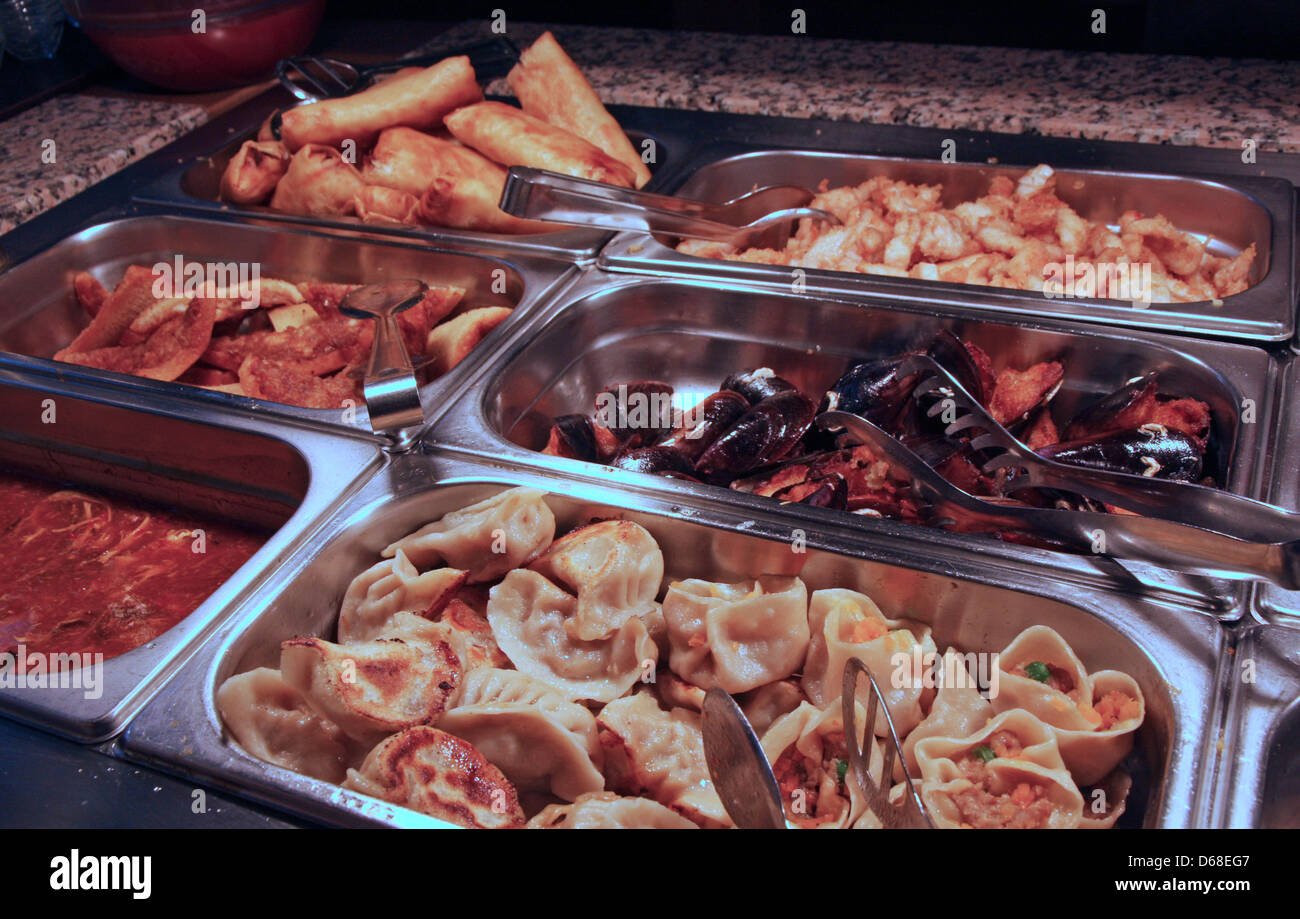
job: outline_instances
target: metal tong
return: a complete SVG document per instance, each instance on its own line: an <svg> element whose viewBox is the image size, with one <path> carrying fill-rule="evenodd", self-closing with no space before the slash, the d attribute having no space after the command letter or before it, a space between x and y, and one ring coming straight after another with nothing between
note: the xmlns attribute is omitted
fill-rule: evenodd
<svg viewBox="0 0 1300 919"><path fill-rule="evenodd" d="M372 429L377 433L391 433L423 423L424 418L415 371L395 316L421 301L429 290L424 282L412 278L367 284L349 291L340 302L339 310L351 318L375 319L371 355L364 379L364 393Z"/></svg>
<svg viewBox="0 0 1300 919"><path fill-rule="evenodd" d="M1244 507L1263 508L1273 513L1280 532L1282 519L1291 520L1290 539L1263 539L1254 541L1167 519L1067 510L1046 509L977 498L951 484L902 442L859 415L831 410L818 416L817 423L827 430L845 430L854 438L878 451L889 462L909 475L914 493L930 507L936 525L947 527L965 524L981 530L1023 531L1058 542L1075 551L1143 561L1171 569L1229 579L1266 578L1288 589L1300 589L1300 544L1295 540L1298 515L1262 503L1210 489L1201 489ZM1164 483L1183 488L1200 488L1179 483ZM1092 486L1069 486L1078 492Z"/></svg>
<svg viewBox="0 0 1300 919"><path fill-rule="evenodd" d="M749 721L731 696L718 686L706 691L702 709L701 725L706 762L712 780L726 811L738 828L745 829L767 829L786 828L787 824L779 788L770 764Z"/></svg>
<svg viewBox="0 0 1300 919"><path fill-rule="evenodd" d="M303 101L316 101L348 95L371 84L376 76L409 67L429 66L450 57L468 55L479 79L488 80L505 75L519 61L519 51L511 40L502 36L471 45L371 66L360 66L332 58L302 55L278 61L275 74L282 86Z"/></svg>
<svg viewBox="0 0 1300 919"><path fill-rule="evenodd" d="M872 672L860 658L851 657L846 661L841 687L841 703L846 745L849 756L849 768L862 790L868 807L887 829L932 829L936 828L907 768L900 743L887 705ZM878 710L883 714L887 731L881 780L879 784L872 778L857 739L856 710L859 678L866 675L869 688L869 698L865 716L864 738L873 735ZM902 800L898 803L891 802L889 792L896 758L903 773Z"/></svg>
<svg viewBox="0 0 1300 919"><path fill-rule="evenodd" d="M719 205L685 198L649 193L523 166L510 167L499 206L504 212L520 217L602 229L656 233L721 242L740 247L751 245L753 240L770 232L775 236L795 220L810 218L839 225L842 221L827 211L805 207L815 196L810 189L794 186L772 186L761 188Z"/></svg>

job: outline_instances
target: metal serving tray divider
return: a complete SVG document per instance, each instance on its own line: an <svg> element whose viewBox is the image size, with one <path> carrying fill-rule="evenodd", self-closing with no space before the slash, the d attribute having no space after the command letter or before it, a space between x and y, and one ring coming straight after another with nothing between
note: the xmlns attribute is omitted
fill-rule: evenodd
<svg viewBox="0 0 1300 919"><path fill-rule="evenodd" d="M493 247L579 262L590 261L613 234L605 230L558 227L555 232L517 235L432 226L404 226L392 224L367 224L354 217L315 217L282 213L263 205L234 205L217 200L223 170L245 140L253 138L264 120L275 110L302 103L277 86L207 126L184 137L171 147L177 156L157 178L144 183L134 192L135 201L203 214L220 213L325 229L363 230L401 241L456 247ZM628 128L627 133L635 149L641 152L646 141L653 145L654 161L649 164L654 175L645 190L656 191L660 185L659 173L673 160L679 138ZM614 106L610 110L618 120L620 107ZM498 101L512 101L504 98L489 97Z"/></svg>
<svg viewBox="0 0 1300 919"><path fill-rule="evenodd" d="M11 687L0 689L0 712L81 742L97 742L112 737L235 607L255 593L260 582L299 549L315 523L341 503L379 463L382 455L373 440L339 432L331 435L304 424L230 415L159 394L141 406L126 393L75 381L51 381L2 369L0 373L0 412L6 420L0 434L0 461L6 469L24 470L170 505L178 504L273 530L258 551L194 611L170 629L136 649L105 661L97 674L98 695L92 699L85 690L85 678L55 688Z"/></svg>
<svg viewBox="0 0 1300 919"><path fill-rule="evenodd" d="M674 175L686 180L663 183L667 192L717 203L764 185L791 184L815 188L825 179L831 187L856 185L878 174L919 184L943 183L948 206L986 194L989 180L998 174L1014 178L1043 160L1057 170L1059 195L1086 216L1116 224L1120 213L1132 207L1149 215L1162 212L1176 226L1214 239L1216 255L1234 254L1254 241L1258 249L1250 289L1222 300L1137 306L1120 300L1046 296L1040 292L813 269L709 259L678 253L667 240L636 233L620 233L602 251L597 263L609 271L682 275L748 282L827 295L884 296L921 305L958 306L994 314L1051 315L1075 320L1269 342L1287 340L1295 332L1296 270L1295 191L1292 182L1275 176L1178 174L1163 166L1160 148L1147 154L1145 165L1118 171L1069 149L1039 151L1043 159L1027 158L1031 144L1004 142L1021 155L990 159L990 163L944 163L934 159L938 145L927 157L855 154L821 149L775 149L770 145L729 141L695 148ZM1128 164L1132 158L1116 152L1116 162ZM1095 144L1103 150L1121 145Z"/></svg>
<svg viewBox="0 0 1300 919"><path fill-rule="evenodd" d="M358 283L413 275L431 284L451 284L467 288L465 302L476 306L507 305L516 310L457 367L421 387L421 399L427 417L434 417L452 403L487 355L524 325L530 312L578 269L566 262L525 253L488 249L480 254L435 249L371 235L321 232L301 227L145 212L94 223L0 274L0 350L0 368L55 373L65 379L104 383L127 390L144 403L158 395L179 395L198 404L237 412L296 419L331 428L352 428L369 433L369 417L364 403L347 410L310 409L56 362L49 357L74 337L87 321L70 287L73 273L87 269L111 290L129 264L171 263L176 253L188 260L256 264L262 277Z"/></svg>
<svg viewBox="0 0 1300 919"><path fill-rule="evenodd" d="M575 281L534 316L526 333L512 339L470 386L458 410L432 425L431 442L558 473L562 471L621 485L636 485L759 511L776 505L768 499L716 487L636 473L538 453L554 415L592 411L595 394L606 386L638 379L660 379L692 397L713 393L727 373L767 365L811 395L824 391L853 361L894 354L943 328L984 346L998 368L1060 357L1066 365L1066 384L1056 398L1066 418L1076 406L1147 370L1160 369L1174 391L1196 396L1211 404L1218 442L1227 446L1209 464L1231 490L1254 498L1260 491L1262 458L1270 428L1277 363L1267 352L1247 346L1049 320L997 321L974 310L936 309L925 315L874 300L843 302L695 278L607 277L594 272ZM1154 596L1231 619L1243 615L1245 583L1171 572L1141 563L1069 554L792 503L779 510L794 526L884 534L912 541L946 557L978 557L993 565L1047 567L1062 581L1086 587ZM1257 420L1250 425L1241 421L1242 400L1253 400Z"/></svg>
<svg viewBox="0 0 1300 919"><path fill-rule="evenodd" d="M127 728L121 744L124 756L211 783L309 819L347 825L437 825L437 821L259 761L225 740L214 702L215 688L228 676L256 666L277 665L280 640L299 635L331 635L341 598L351 578L370 564L387 542L447 512L514 485L532 485L549 491L561 530L594 517L624 516L644 524L661 542L670 576L724 578L799 570L812 589L837 585L863 590L891 614L907 613L933 623L937 642L975 650L998 650L1027 625L1042 623L1059 629L1090 668L1113 667L1132 673L1147 696L1148 720L1139 737L1132 810L1146 826L1176 827L1198 824L1208 806L1198 785L1199 763L1213 754L1214 668L1225 638L1213 617L1161 602L1080 589L1068 602L1053 597L1055 583L1046 576L939 559L888 539L809 530L804 554L791 547L789 521L773 506L754 512L689 495L671 496L638 483L612 488L564 470L555 474L502 460L493 465L452 452L397 455L322 527L317 539L271 575L262 593L270 602L243 604Z"/></svg>
<svg viewBox="0 0 1300 919"><path fill-rule="evenodd" d="M1224 753L1214 774L1206 777L1214 803L1211 819L1214 826L1300 829L1300 621L1283 624L1264 623L1252 618L1235 629L1233 646L1222 661L1220 679L1227 702L1221 743Z"/></svg>
<svg viewBox="0 0 1300 919"><path fill-rule="evenodd" d="M1291 354L1279 388L1281 405L1275 435L1275 443L1271 452L1269 500L1287 509L1300 510L1300 355ZM1254 601L1257 614L1264 620L1300 627L1300 591L1288 591L1270 583L1260 583L1256 589Z"/></svg>

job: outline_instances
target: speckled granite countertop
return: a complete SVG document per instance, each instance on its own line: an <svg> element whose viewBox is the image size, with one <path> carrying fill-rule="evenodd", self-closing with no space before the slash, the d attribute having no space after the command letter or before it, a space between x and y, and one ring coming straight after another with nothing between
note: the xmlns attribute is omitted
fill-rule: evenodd
<svg viewBox="0 0 1300 919"><path fill-rule="evenodd" d="M77 93L55 97L0 124L0 235L205 123L208 113L200 106L181 103L141 101Z"/></svg>
<svg viewBox="0 0 1300 919"><path fill-rule="evenodd" d="M1252 139L1260 151L1300 152L1300 63L868 42L790 37L766 37L564 26L553 31L607 103L739 113L826 118L902 125L1235 148ZM207 117L201 107L165 102L138 102L81 94L59 97L0 125L0 234L200 125ZM491 38L488 19L462 23L428 44L421 52ZM522 49L542 32L544 25L511 22L507 34ZM55 140L56 162L42 162L42 141ZM505 80L497 80L488 91L509 95Z"/></svg>

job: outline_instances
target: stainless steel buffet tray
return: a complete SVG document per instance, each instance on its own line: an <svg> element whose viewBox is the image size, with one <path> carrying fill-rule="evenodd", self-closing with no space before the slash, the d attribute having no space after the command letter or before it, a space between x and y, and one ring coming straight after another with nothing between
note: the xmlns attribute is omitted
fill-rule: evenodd
<svg viewBox="0 0 1300 919"><path fill-rule="evenodd" d="M196 610L168 631L136 649L104 661L94 699L81 686L0 688L0 712L72 738L93 743L113 735L236 605L254 595L263 576L291 557L315 522L345 498L360 478L378 466L381 452L371 439L345 434L326 435L303 425L272 425L257 417L230 418L160 394L144 404L124 393L108 393L95 386L47 380L0 370L0 467L167 505L176 505L273 530L264 545ZM4 564L21 565L23 560L10 557Z"/></svg>
<svg viewBox="0 0 1300 919"><path fill-rule="evenodd" d="M1269 500L1283 507L1300 511L1300 355L1292 355L1280 385L1281 407L1275 429L1275 441L1271 461ZM1257 589L1256 606L1261 617L1267 620L1300 625L1300 591L1287 591L1273 584L1261 583Z"/></svg>
<svg viewBox="0 0 1300 919"><path fill-rule="evenodd" d="M635 484L615 488L594 484L566 470L551 473L502 462L492 467L445 451L427 455L398 455L325 525L311 546L271 575L266 602L245 604L130 725L122 738L126 754L316 820L351 825L438 825L431 819L256 760L224 738L213 700L215 690L227 676L261 665L277 666L280 642L296 635L332 635L341 598L351 578L370 564L387 542L445 513L519 483L547 489L561 529L595 517L626 517L647 526L664 550L666 571L675 577L728 578L798 570L811 589L840 585L866 591L888 614L906 613L933 624L938 644L997 651L1027 625L1042 623L1061 631L1090 669L1113 667L1132 673L1147 697L1148 713L1132 762L1136 785L1127 822L1152 828L1197 825L1207 804L1198 797L1198 764L1213 756L1213 663L1224 641L1214 618L1161 603L1080 590L1067 602L1055 598L1058 584L1029 571L1012 574L896 549L886 540L809 531L805 555L790 551L789 523L774 505L755 513Z"/></svg>
<svg viewBox="0 0 1300 919"><path fill-rule="evenodd" d="M1268 439L1277 364L1265 351L1250 347L1052 321L996 322L975 310L947 308L926 316L917 305L867 297L857 302L796 296L715 281L588 275L566 289L470 388L461 405L432 428L435 441L555 471L563 470L618 483L643 483L670 493L688 493L759 513L772 506L770 500L710 486L628 472L540 453L554 415L593 411L595 395L609 385L640 379L662 380L691 395L711 394L734 371L767 365L815 398L856 360L893 354L926 341L937 330L948 329L988 350L996 370L1059 357L1066 366L1066 381L1056 398L1058 420L1144 371L1159 369L1170 393L1199 397L1212 407L1217 447L1207 466L1230 490L1255 497L1259 490L1263 451ZM1049 566L1064 583L1158 596L1232 617L1241 615L1242 585L1094 556L1085 557L800 505L784 505L780 512L792 527L904 536L943 557L979 554L990 564ZM1244 399L1253 403L1256 423L1241 423Z"/></svg>
<svg viewBox="0 0 1300 919"><path fill-rule="evenodd" d="M1300 828L1300 628L1254 623L1240 631L1232 653L1223 660L1221 678L1229 699L1222 742L1225 748L1215 783L1214 826Z"/></svg>
<svg viewBox="0 0 1300 919"><path fill-rule="evenodd" d="M427 414L449 403L486 355L523 323L526 316L563 277L577 270L567 263L526 254L491 250L479 255L434 249L394 240L378 241L277 224L270 225L155 214L141 214L94 223L0 275L0 368L54 370L67 379L114 381L144 403L159 394L180 394L198 404L216 407L235 407L332 426L349 426L369 432L369 417L364 405L349 411L304 408L50 361L54 352L69 342L88 321L72 290L72 275L85 269L111 290L129 265L171 263L176 253L198 262L256 263L262 277L353 283L414 276L431 284L459 285L467 290L463 303L475 306L512 306L516 311L481 343L478 350L450 372L422 386L421 395Z"/></svg>
<svg viewBox="0 0 1300 919"><path fill-rule="evenodd" d="M874 176L944 186L943 202L947 207L986 194L990 179L1001 174L1014 179L1041 160L1058 170L1058 195L1085 217L1117 226L1120 213L1133 208L1148 215L1165 214L1177 227L1211 241L1210 250L1217 255L1235 255L1253 242L1258 250L1248 290L1221 300L1139 306L1120 300L1045 296L1040 292L802 268L797 281L813 292L882 295L923 304L958 305L983 312L1057 316L1078 320L1267 341L1285 341L1295 329L1296 279L1295 190L1290 180L1273 176L1187 174L1170 169L1156 146L1145 167L1120 170L1092 162L1085 168L1074 167L1067 152L1041 151L1044 159L1034 159L1012 144L1012 157L988 157L987 162L941 163L938 144L922 158L810 149L766 149L754 143L724 142L696 149L674 176L686 179L670 183L672 193L719 203L763 185L792 184L815 188L825 179L831 187L858 184ZM789 289L796 276L793 268L687 256L673 249L674 240L624 232L602 251L599 263L612 271L653 271L765 283Z"/></svg>
<svg viewBox="0 0 1300 919"><path fill-rule="evenodd" d="M402 239L458 248L496 247L576 260L591 259L612 234L608 231L558 226L554 232L531 234L509 234L420 225L367 224L355 217L311 217L278 212L265 205L233 205L219 201L219 182L226 166L245 140L254 138L263 120L273 112L298 101L277 87L220 120L224 130L195 132L176 145L176 156L162 173L136 191L135 200L184 210L237 215L324 228L360 229ZM626 134L639 152L647 141L653 144L654 161L647 165L656 173L670 161L674 145L661 135L629 128ZM656 191L660 184L653 176L645 190Z"/></svg>

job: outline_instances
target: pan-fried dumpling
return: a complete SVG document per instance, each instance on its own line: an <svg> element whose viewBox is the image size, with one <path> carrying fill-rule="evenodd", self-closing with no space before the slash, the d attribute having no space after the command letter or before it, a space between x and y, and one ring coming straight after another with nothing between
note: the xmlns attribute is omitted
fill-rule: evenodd
<svg viewBox="0 0 1300 919"><path fill-rule="evenodd" d="M786 677L798 670L803 661L809 638L807 590L799 578L761 577L757 581L725 584L693 579L671 583L662 608L670 639L670 668L685 680L705 689L718 685L731 694L742 692Z"/></svg>
<svg viewBox="0 0 1300 919"><path fill-rule="evenodd" d="M459 569L443 568L421 573L402 551L398 551L393 558L383 560L355 577L345 593L338 622L338 639L343 645L376 638L396 612L404 611L421 613L432 618L441 611L465 582L468 573Z"/></svg>
<svg viewBox="0 0 1300 919"><path fill-rule="evenodd" d="M607 520L576 529L552 543L529 567L578 596L572 634L580 640L594 640L613 634L634 617L644 618L654 610L664 570L663 555L652 535L637 523L624 520Z"/></svg>
<svg viewBox="0 0 1300 919"><path fill-rule="evenodd" d="M388 546L382 553L385 558L392 558L400 549L420 569L429 568L441 560L451 567L467 570L470 584L491 581L525 564L548 547L554 537L555 518L539 489L519 487L503 492L489 499L453 512Z"/></svg>
<svg viewBox="0 0 1300 919"><path fill-rule="evenodd" d="M977 732L963 738L931 737L921 740L914 749L921 774L921 795L939 828L1073 828L1079 826L1085 802L1063 762L1052 730L1027 711L1014 709L1000 714Z"/></svg>
<svg viewBox="0 0 1300 919"><path fill-rule="evenodd" d="M710 779L705 759L699 714L685 709L661 710L650 693L642 692L607 704L598 716L601 744L605 752L605 772L609 787L616 792L629 795L646 794L702 827L728 827L732 824Z"/></svg>
<svg viewBox="0 0 1300 919"><path fill-rule="evenodd" d="M329 782L341 782L345 774L348 751L347 738L337 725L313 711L303 694L283 680L279 671L268 668L259 668L227 678L217 690L215 702L224 724L236 741L250 754L260 759L296 772Z"/></svg>
<svg viewBox="0 0 1300 919"><path fill-rule="evenodd" d="M696 825L658 802L647 798L621 796L614 793L601 791L584 794L570 804L554 804L545 808L529 821L528 828L533 829L696 829Z"/></svg>
<svg viewBox="0 0 1300 919"><path fill-rule="evenodd" d="M335 722L353 739L372 743L384 736L414 725L435 723L456 699L461 687L463 669L453 636L446 634L427 641L398 636L343 646L316 638L292 639L281 644L281 671L286 682L304 694L314 709ZM422 628L431 633L440 624L425 622Z"/></svg>
<svg viewBox="0 0 1300 919"><path fill-rule="evenodd" d="M523 827L524 816L515 790L501 772L468 742L432 727L415 726L385 739L368 754L360 770L349 770L344 787L466 827L489 828Z"/></svg>
<svg viewBox="0 0 1300 919"><path fill-rule="evenodd" d="M584 706L570 701L543 683L517 671L479 667L466 675L460 700L439 722L440 728L470 742L506 775L517 790L546 792L572 802L582 794L603 790L605 780L599 769L602 757L594 716Z"/></svg>
<svg viewBox="0 0 1300 919"><path fill-rule="evenodd" d="M845 828L855 825L868 811L860 786L851 774L840 698L836 698L822 710L806 702L775 720L762 736L761 746L773 768L789 822L801 828ZM865 750L869 774L879 784L884 767L883 750L872 736L869 752ZM866 710L858 704L857 727L859 735L865 735Z"/></svg>
<svg viewBox="0 0 1300 919"><path fill-rule="evenodd" d="M498 645L485 614L458 597L452 599L434 620L449 627L463 640L465 667L466 671L478 667L506 668L511 664Z"/></svg>
<svg viewBox="0 0 1300 919"><path fill-rule="evenodd" d="M929 711L919 725L908 734L902 743L903 759L914 781L920 775L914 747L922 739L932 736L963 737L979 729L994 715L993 706L977 691L975 681L962 655L950 647L944 655L939 688ZM895 765L894 780L902 780L901 765Z"/></svg>
<svg viewBox="0 0 1300 919"><path fill-rule="evenodd" d="M813 704L822 707L840 694L845 664L850 657L857 657L867 665L879 686L900 739L921 722L922 704L930 691L925 688L924 668L938 654L929 627L903 620L888 620L870 598L856 591L845 589L815 590L809 604L810 643L803 669L803 688ZM882 738L887 733L882 712L877 717L874 733ZM866 705L869 692L865 679L859 681L859 701ZM914 653L919 645L920 658Z"/></svg>
<svg viewBox="0 0 1300 919"><path fill-rule="evenodd" d="M1135 735L1145 716L1144 694L1130 675L1112 669L1089 675L1067 642L1050 627L1034 626L1021 633L999 656L999 692L992 704L998 712L1021 706L1052 727L1066 765L1080 786L1092 785L1110 773L1132 749Z"/></svg>
<svg viewBox="0 0 1300 919"><path fill-rule="evenodd" d="M572 637L571 629L579 601L536 572L522 569L512 571L490 592L487 616L498 644L517 669L550 685L569 699L607 702L625 694L644 674L652 674L658 651L641 618L632 618L607 638L588 642Z"/></svg>

